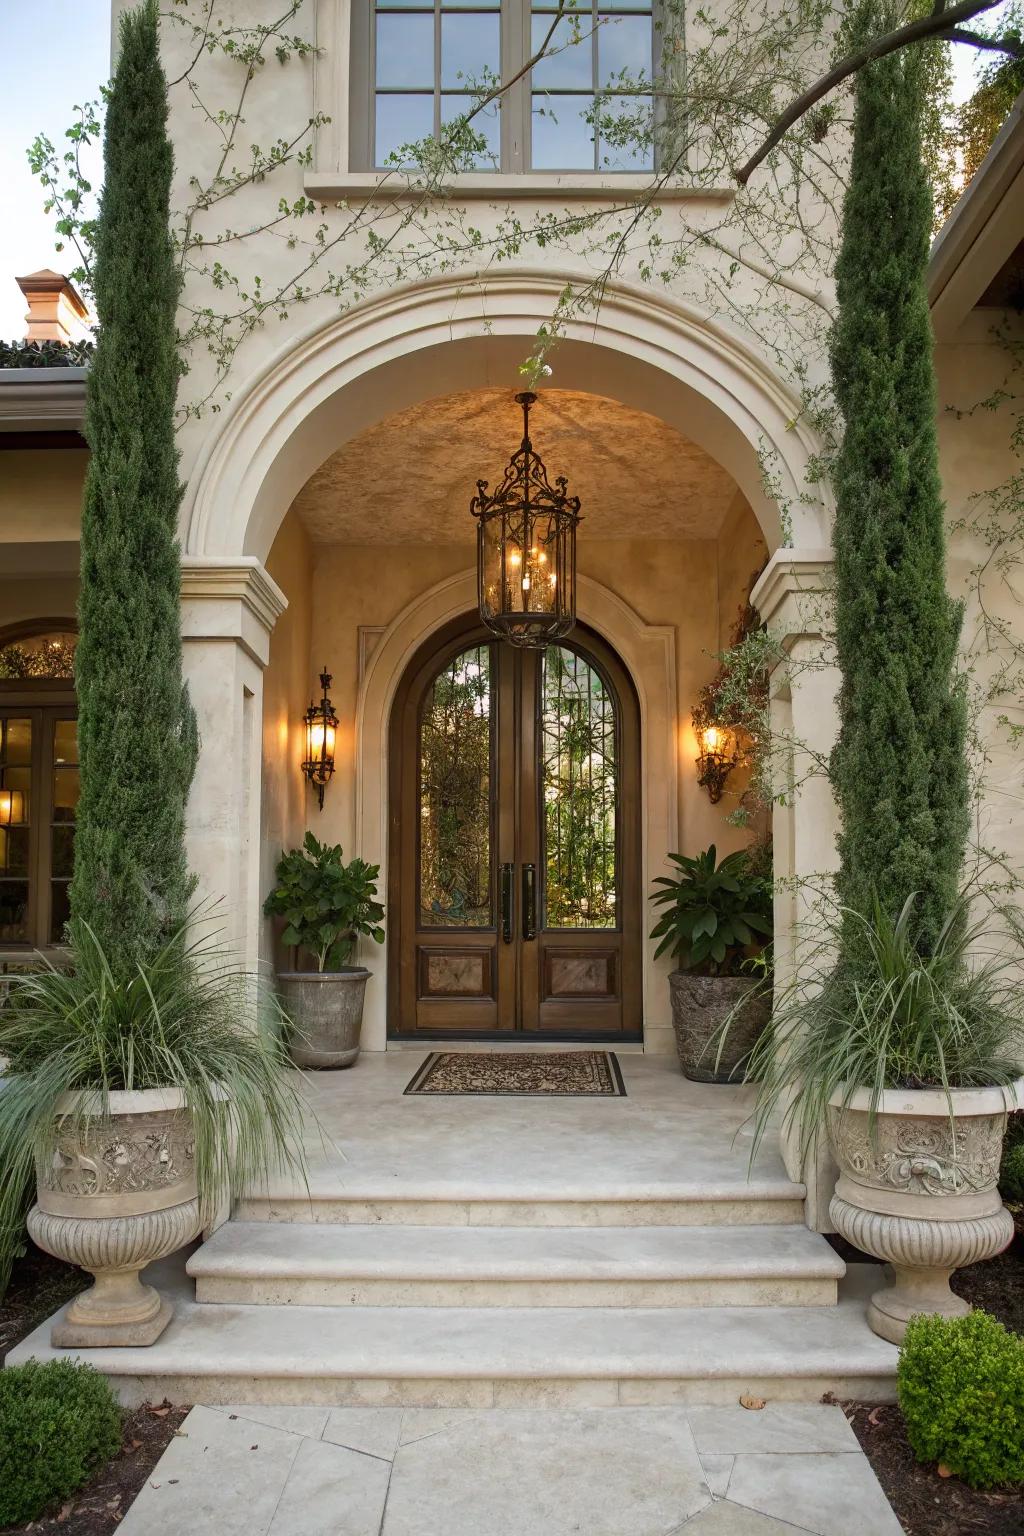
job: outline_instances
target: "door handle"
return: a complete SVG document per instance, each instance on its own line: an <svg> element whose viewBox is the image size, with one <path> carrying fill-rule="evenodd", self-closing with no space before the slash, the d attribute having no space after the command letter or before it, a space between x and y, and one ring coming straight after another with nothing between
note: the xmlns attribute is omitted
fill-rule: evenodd
<svg viewBox="0 0 1024 1536"><path fill-rule="evenodd" d="M525 941L535 940L536 936L536 872L534 863L525 863L522 867L522 899L523 903L522 936Z"/></svg>
<svg viewBox="0 0 1024 1536"><path fill-rule="evenodd" d="M500 867L500 892L502 941L506 944L512 944L514 937L514 863L503 863Z"/></svg>

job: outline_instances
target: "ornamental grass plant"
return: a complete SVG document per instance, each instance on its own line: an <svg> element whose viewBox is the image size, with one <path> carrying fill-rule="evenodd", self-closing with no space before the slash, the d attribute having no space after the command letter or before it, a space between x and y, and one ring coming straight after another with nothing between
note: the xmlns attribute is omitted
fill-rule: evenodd
<svg viewBox="0 0 1024 1536"><path fill-rule="evenodd" d="M110 1113L109 1095L118 1090L179 1089L192 1117L197 1185L204 1224L231 1191L264 1182L270 1171L290 1172L305 1180L302 1124L307 1113L282 1042L282 1016L270 993L262 993L252 977L238 970L214 939L190 937L183 927L128 978L115 972L97 935L81 924L67 969L41 961L41 968L19 977L0 1013L0 1055L9 1061L0 1088L0 1291L22 1238L24 1218L33 1187L36 1161L53 1157L58 1128L57 1105L64 1094L77 1094L77 1108L61 1119L62 1134L86 1117L105 1119Z"/></svg>

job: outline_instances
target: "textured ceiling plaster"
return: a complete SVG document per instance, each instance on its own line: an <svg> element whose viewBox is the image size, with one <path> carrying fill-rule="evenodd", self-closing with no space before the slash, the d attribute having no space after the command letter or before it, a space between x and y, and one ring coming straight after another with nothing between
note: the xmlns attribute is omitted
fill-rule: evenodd
<svg viewBox="0 0 1024 1536"><path fill-rule="evenodd" d="M297 495L294 506L315 543L454 543L476 537L468 506L478 478L486 478L494 488L521 436L521 415L511 390L490 389L459 393L428 401L397 413L355 437L323 463ZM552 478L563 473L582 502L581 538L662 537L714 538L738 490L731 476L706 453L656 417L597 395L547 388L531 413L531 437Z"/></svg>

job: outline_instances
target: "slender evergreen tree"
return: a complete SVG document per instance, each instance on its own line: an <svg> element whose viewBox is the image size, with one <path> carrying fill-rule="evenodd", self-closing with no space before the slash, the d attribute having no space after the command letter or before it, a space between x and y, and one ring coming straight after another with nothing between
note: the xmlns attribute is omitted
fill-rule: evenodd
<svg viewBox="0 0 1024 1536"><path fill-rule="evenodd" d="M954 670L961 615L946 590L944 518L938 464L932 339L925 281L931 228L931 197L921 157L922 50L912 47L873 63L857 75L853 149L837 269L838 315L832 342L833 379L845 427L836 473L837 511L835 527L837 651L842 674L839 735L831 770L841 812L839 898L845 905L867 915L875 897L894 918L910 894L917 893L914 942L928 954L956 899L969 827L965 696ZM846 925L850 948L855 925Z"/></svg>
<svg viewBox="0 0 1024 1536"><path fill-rule="evenodd" d="M70 924L72 938L83 923L95 930L119 980L147 961L185 915L191 889L184 848L184 808L197 756L195 723L182 678L179 557L175 523L182 490L177 473L174 414L178 369L174 318L179 287L168 223L173 154L166 130L168 92L160 61L156 0L147 1L121 20L120 49L109 101L105 133L105 175L96 246L95 297L100 332L87 384L86 433L91 453L84 494L81 542L80 635L76 661L81 779Z"/></svg>

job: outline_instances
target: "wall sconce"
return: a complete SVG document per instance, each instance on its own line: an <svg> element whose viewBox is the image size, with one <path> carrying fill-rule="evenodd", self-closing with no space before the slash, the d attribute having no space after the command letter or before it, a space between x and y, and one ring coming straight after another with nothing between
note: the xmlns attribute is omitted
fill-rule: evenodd
<svg viewBox="0 0 1024 1536"><path fill-rule="evenodd" d="M338 722L328 691L333 678L325 669L320 675L322 694L320 702L311 702L305 714L305 756L301 769L318 794L319 810L323 809L325 787L335 772L335 745Z"/></svg>
<svg viewBox="0 0 1024 1536"><path fill-rule="evenodd" d="M695 719L694 725L698 746L698 755L696 759L698 784L708 791L710 801L715 804L720 801L727 778L738 762L738 753L734 733L728 728L712 721L699 726Z"/></svg>
<svg viewBox="0 0 1024 1536"><path fill-rule="evenodd" d="M0 789L0 827L9 827L13 825L21 825L24 821L24 795L22 791L10 789Z"/></svg>

